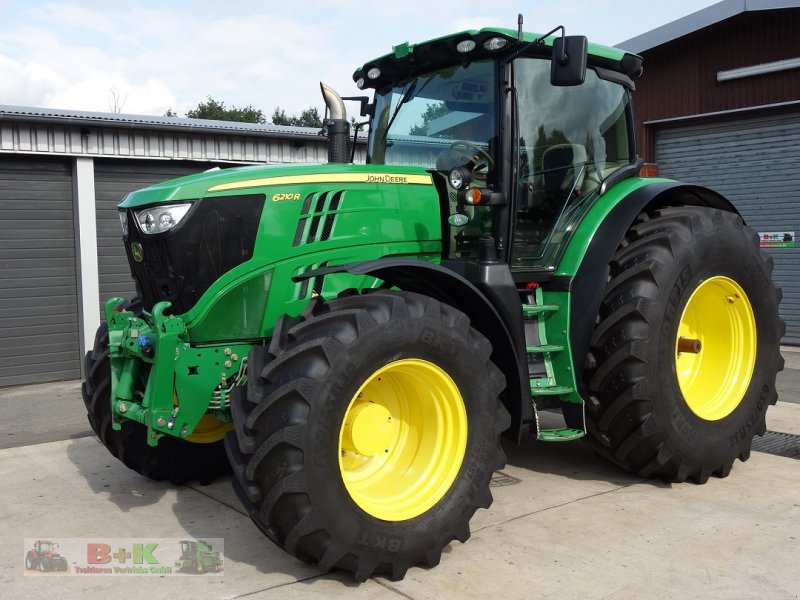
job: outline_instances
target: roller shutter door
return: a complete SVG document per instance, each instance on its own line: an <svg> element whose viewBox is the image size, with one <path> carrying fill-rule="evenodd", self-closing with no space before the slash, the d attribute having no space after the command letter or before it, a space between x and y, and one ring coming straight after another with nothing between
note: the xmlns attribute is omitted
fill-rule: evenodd
<svg viewBox="0 0 800 600"><path fill-rule="evenodd" d="M660 175L710 187L731 200L749 225L760 232L793 232L800 234L800 127L800 113L788 113L667 128L656 131L656 157ZM774 278L784 291L780 312L788 327L783 343L800 345L800 246L795 248L771 248L766 250L775 260Z"/></svg>
<svg viewBox="0 0 800 600"><path fill-rule="evenodd" d="M204 171L216 165L206 163L133 160L122 161L108 160L95 160L95 188L97 211L98 260L101 319L105 301L114 296L130 298L136 294L121 237L121 229L117 211L117 205L127 193L170 179Z"/></svg>
<svg viewBox="0 0 800 600"><path fill-rule="evenodd" d="M80 377L79 336L71 161L67 160L1 155L0 160L0 297L0 386L27 384L76 378Z"/></svg>

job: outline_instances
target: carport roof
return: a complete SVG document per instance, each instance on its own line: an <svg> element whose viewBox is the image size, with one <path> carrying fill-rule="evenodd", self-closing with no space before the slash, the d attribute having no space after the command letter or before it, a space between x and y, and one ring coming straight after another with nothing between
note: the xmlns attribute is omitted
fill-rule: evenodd
<svg viewBox="0 0 800 600"><path fill-rule="evenodd" d="M777 9L800 8L800 2L796 0L725 0L718 3L620 43L616 47L631 53L640 54L650 49L737 15L745 12Z"/></svg>

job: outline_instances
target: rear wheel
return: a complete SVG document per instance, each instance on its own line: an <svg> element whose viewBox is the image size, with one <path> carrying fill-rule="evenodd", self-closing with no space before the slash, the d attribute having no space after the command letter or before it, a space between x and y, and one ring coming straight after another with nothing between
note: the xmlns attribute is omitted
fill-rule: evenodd
<svg viewBox="0 0 800 600"><path fill-rule="evenodd" d="M167 480L176 485L194 479L203 484L208 484L220 475L230 473L230 467L225 452L222 438L226 429L202 420L198 431L186 440L164 435L154 447L147 444L145 427L137 422L123 421L121 430L113 430L111 422L110 392L111 388L108 352L108 331L105 323L97 331L94 348L86 357L86 379L82 387L82 396L87 409L89 423L97 436L110 452L127 466L150 479ZM127 310L135 310L135 306Z"/></svg>
<svg viewBox="0 0 800 600"><path fill-rule="evenodd" d="M781 292L771 283L772 260L758 249L758 236L734 214L702 207L681 207L643 213L628 232L611 262L611 274L590 349L590 365L585 374L590 396L587 408L588 439L600 453L641 476L656 475L671 481L705 482L710 475L727 476L735 459L747 460L754 434L764 434L766 407L776 402L775 376L784 365L778 347L784 328L777 311Z"/></svg>
<svg viewBox="0 0 800 600"><path fill-rule="evenodd" d="M467 541L470 519L477 508L491 505L489 482L493 471L502 467L505 461L498 435L509 426L509 417L497 398L506 381L490 360L491 345L471 327L465 314L422 295L402 292L382 291L324 302L315 300L301 317L279 319L270 347L251 350L247 390L240 388L232 402L235 431L227 434L226 443L235 474L234 487L256 523L280 548L325 570L345 569L362 581L375 574L401 580L412 564L437 565L443 548L452 540Z"/></svg>

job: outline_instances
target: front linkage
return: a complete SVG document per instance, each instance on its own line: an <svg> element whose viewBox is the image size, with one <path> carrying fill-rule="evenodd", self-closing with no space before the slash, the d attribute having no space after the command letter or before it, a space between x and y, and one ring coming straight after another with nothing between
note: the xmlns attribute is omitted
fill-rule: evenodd
<svg viewBox="0 0 800 600"><path fill-rule="evenodd" d="M147 445L156 446L160 437L168 435L180 438L191 438L199 422L207 413L218 421L224 423L230 423L230 394L233 388L245 382L247 354L252 346L248 344L228 344L191 347L185 323L181 317L163 314L170 308L170 302L161 302L155 305L149 319L128 310L120 310L123 299L115 296L105 304L110 359L112 428L119 432L124 420L135 421L147 427Z"/></svg>

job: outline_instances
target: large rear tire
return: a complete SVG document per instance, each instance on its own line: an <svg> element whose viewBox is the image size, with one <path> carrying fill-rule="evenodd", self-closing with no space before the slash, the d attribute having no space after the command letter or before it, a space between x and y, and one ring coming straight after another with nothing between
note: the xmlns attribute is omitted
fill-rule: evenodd
<svg viewBox="0 0 800 600"><path fill-rule="evenodd" d="M111 423L110 393L111 389L107 326L104 322L98 329L93 350L87 353L85 364L86 379L82 386L82 396L87 409L88 420L95 434L111 453L128 467L152 480L167 480L176 485L195 479L204 485L210 483L218 476L230 473L230 465L226 456L222 439L209 443L196 443L169 436L163 436L156 446L148 446L146 438L146 428L141 424L130 421L123 422L121 430L113 430Z"/></svg>
<svg viewBox="0 0 800 600"><path fill-rule="evenodd" d="M279 319L269 348L257 347L250 352L247 389L239 388L231 404L236 429L226 435L226 445L234 470L234 487L253 520L272 541L294 556L319 566L320 570L344 569L360 581L379 574L399 581L412 564L438 565L443 547L453 540L466 541L473 512L491 505L490 478L506 462L498 437L509 425L509 415L497 398L506 384L503 375L490 360L490 343L470 326L466 315L429 297L403 292L380 291L368 294L347 296L328 302L314 301L300 317Z"/></svg>
<svg viewBox="0 0 800 600"><path fill-rule="evenodd" d="M589 392L587 407L588 439L599 453L641 476L657 476L670 481L704 483L712 475L727 477L736 458L747 461L754 434L764 434L766 407L776 402L775 376L784 366L778 347L785 328L777 313L781 295L771 280L772 259L758 249L758 235L733 213L707 208L686 206L642 213L628 232L612 260L610 277L591 342L585 379Z"/></svg>

